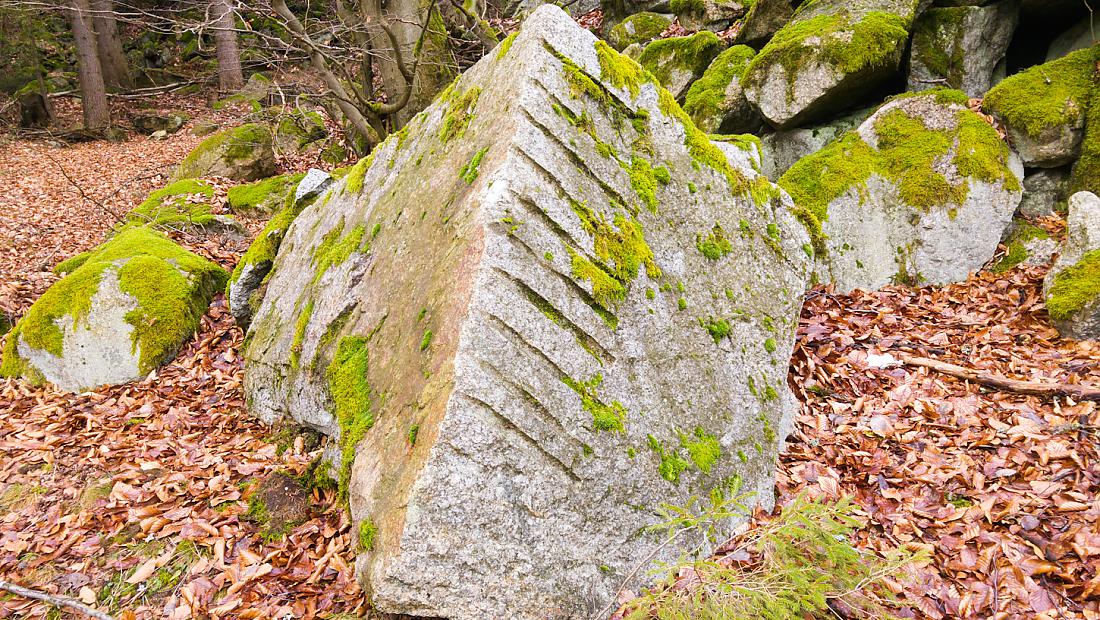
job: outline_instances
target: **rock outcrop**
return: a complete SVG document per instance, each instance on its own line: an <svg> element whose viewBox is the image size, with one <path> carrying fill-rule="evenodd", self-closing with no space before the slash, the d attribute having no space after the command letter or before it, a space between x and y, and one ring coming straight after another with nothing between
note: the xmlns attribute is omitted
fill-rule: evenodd
<svg viewBox="0 0 1100 620"><path fill-rule="evenodd" d="M1044 294L1049 315L1054 325L1063 336L1079 339L1100 339L1100 198L1089 192L1078 192L1068 199L1067 238L1061 249L1060 254L1044 281Z"/></svg>
<svg viewBox="0 0 1100 620"><path fill-rule="evenodd" d="M778 128L787 128L815 121L827 114L849 107L853 100L872 91L897 72L909 38L909 32L918 4L915 0L818 0L804 5L784 27L780 29L749 65L744 80L745 94L764 118Z"/></svg>
<svg viewBox="0 0 1100 620"><path fill-rule="evenodd" d="M1078 156L1085 131L1086 113L1096 87L1096 64L1100 54L1100 47L1075 52L1063 58L1039 65L1009 77L988 92L983 101L983 109L1004 124L1013 146L1026 166L1043 167L1057 167L1071 162Z"/></svg>
<svg viewBox="0 0 1100 620"><path fill-rule="evenodd" d="M692 84L686 94L684 109L699 128L709 133L742 133L760 129L763 123L745 96L741 83L748 64L756 54L755 50L745 45L736 45L724 51L716 57L699 79Z"/></svg>
<svg viewBox="0 0 1100 620"><path fill-rule="evenodd" d="M971 97L981 97L993 85L998 70L1004 75L1004 58L1016 27L1019 14L1017 0L1004 0L983 6L937 7L925 12L914 22L909 65L908 87L911 92L946 86L964 92Z"/></svg>
<svg viewBox="0 0 1100 620"><path fill-rule="evenodd" d="M875 111L875 107L869 107L852 112L815 126L776 131L765 135L761 140L763 153L761 170L770 179L777 179L799 160L818 151L843 134L857 127Z"/></svg>
<svg viewBox="0 0 1100 620"><path fill-rule="evenodd" d="M778 30L784 26L793 15L795 7L799 4L798 0L755 0L745 17L741 26L734 38L734 43L750 45L756 48L762 47Z"/></svg>
<svg viewBox="0 0 1100 620"><path fill-rule="evenodd" d="M401 133L392 136L292 221L280 245L264 296L247 334L245 389L252 411L267 421L286 416L335 438L340 489L347 495L361 546L356 568L378 611L454 619L584 617L608 603L642 557L674 557L679 551L639 532L653 523L655 506L739 490L754 492L751 502L771 505L774 462L794 405L784 380L808 269L807 235L792 217L789 197L749 167L733 164L642 68L580 28L556 6L538 8L507 51L483 58Z"/></svg>
<svg viewBox="0 0 1100 620"><path fill-rule="evenodd" d="M174 356L179 347L193 334L214 293L223 287L227 273L217 265L190 252L149 228L134 226L123 230L103 245L59 264L58 271L68 274L48 289L32 306L10 334L3 355L0 374L53 383L61 389L76 391L138 379Z"/></svg>
<svg viewBox="0 0 1100 620"><path fill-rule="evenodd" d="M941 284L962 280L992 258L1021 198L1022 165L990 124L966 107L966 95L958 91L940 91L900 98L883 106L856 130L845 135L822 150L797 162L778 182L789 191L814 239L818 279L833 282L843 291L859 288L875 289L891 282Z"/></svg>
<svg viewBox="0 0 1100 620"><path fill-rule="evenodd" d="M214 134L198 145L180 164L173 176L176 180L200 177L217 176L224 177L237 181L253 181L274 175L276 171L272 132L266 126L254 123L250 123Z"/></svg>

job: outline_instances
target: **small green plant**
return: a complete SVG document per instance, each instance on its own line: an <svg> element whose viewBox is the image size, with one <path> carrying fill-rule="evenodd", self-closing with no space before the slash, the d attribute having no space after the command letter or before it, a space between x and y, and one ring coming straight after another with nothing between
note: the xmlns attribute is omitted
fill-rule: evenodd
<svg viewBox="0 0 1100 620"><path fill-rule="evenodd" d="M859 507L846 498L830 503L799 496L776 517L749 530L737 542L738 562L684 558L660 569L671 577L689 569L698 585L672 588L674 577L631 602L626 615L627 620L687 620L785 620L795 618L835 618L833 607L844 609L848 618L892 619L893 596L884 584L884 578L896 576L902 567L920 558L902 549L883 555L855 548L849 540L862 522L858 517ZM696 551L713 538L719 524L746 513L739 497L728 499L720 493L707 504L693 498L686 508L662 505L664 522L655 527L667 531L671 541L690 533L704 534Z"/></svg>

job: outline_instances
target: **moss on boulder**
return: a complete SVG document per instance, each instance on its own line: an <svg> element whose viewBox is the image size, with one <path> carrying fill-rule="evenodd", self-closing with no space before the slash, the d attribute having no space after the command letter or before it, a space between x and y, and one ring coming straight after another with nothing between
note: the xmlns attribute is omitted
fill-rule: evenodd
<svg viewBox="0 0 1100 620"><path fill-rule="evenodd" d="M774 125L785 128L811 121L850 105L853 98L871 91L896 73L909 37L909 31L917 6L912 0L861 0L854 2L838 0L815 0L803 5L788 24L780 29L749 65L744 78L747 97L766 119Z"/></svg>
<svg viewBox="0 0 1100 620"><path fill-rule="evenodd" d="M293 193L297 185L305 175L301 173L296 173L277 176L251 183L233 187L228 190L227 197L229 208L233 211L239 213L273 213L287 205L288 199L293 201Z"/></svg>
<svg viewBox="0 0 1100 620"><path fill-rule="evenodd" d="M158 232L145 227L129 227L82 258L69 274L49 288L34 304L9 336L0 368L1 375L26 378L36 382L48 381L63 389L77 390L139 378L169 359L194 332L213 295L223 286L228 274L219 266L182 248Z"/></svg>
<svg viewBox="0 0 1100 620"><path fill-rule="evenodd" d="M713 32L703 31L693 35L656 40L646 46L637 62L654 75L657 79L675 98L680 99L691 84L699 78L722 50L724 44Z"/></svg>
<svg viewBox="0 0 1100 620"><path fill-rule="evenodd" d="M213 176L224 177L238 181L252 181L273 175L276 171L272 131L262 124L250 123L214 134L198 145L181 163L173 175L175 180Z"/></svg>
<svg viewBox="0 0 1100 620"><path fill-rule="evenodd" d="M683 108L699 128L709 133L735 133L751 131L759 128L762 121L745 97L741 82L749 63L756 54L755 50L745 45L736 45L720 53L687 92Z"/></svg>
<svg viewBox="0 0 1100 620"><path fill-rule="evenodd" d="M902 97L883 106L856 130L848 133L825 148L798 161L777 182L790 193L796 205L796 214L811 234L823 279L834 279L842 290L858 287L879 288L901 273L909 280L941 284L961 279L990 259L1021 198L1022 165L989 123L957 101L966 97L961 93L933 93Z"/></svg>
<svg viewBox="0 0 1100 620"><path fill-rule="evenodd" d="M633 43L645 44L659 37L664 30L674 21L674 15L644 11L629 16L619 23L612 27L608 34L607 41L616 49L621 51Z"/></svg>
<svg viewBox="0 0 1100 620"><path fill-rule="evenodd" d="M993 115L1005 125L1011 141L1027 166L1054 167L1070 162L1078 155L1084 133L1086 114L1098 85L1096 64L1100 56L1100 46L1075 52L1057 60L1036 66L1007 78L987 93L983 101L983 111Z"/></svg>
<svg viewBox="0 0 1100 620"><path fill-rule="evenodd" d="M328 134L322 116L317 112L294 109L288 112L278 111L274 124L273 136L276 147L281 151L298 151L317 141L325 138Z"/></svg>
<svg viewBox="0 0 1100 620"><path fill-rule="evenodd" d="M972 97L981 97L992 85L997 67L1003 61L1018 21L1018 6L1011 2L999 2L984 6L937 7L927 10L914 22L910 56L909 90L925 90L937 85L960 90Z"/></svg>

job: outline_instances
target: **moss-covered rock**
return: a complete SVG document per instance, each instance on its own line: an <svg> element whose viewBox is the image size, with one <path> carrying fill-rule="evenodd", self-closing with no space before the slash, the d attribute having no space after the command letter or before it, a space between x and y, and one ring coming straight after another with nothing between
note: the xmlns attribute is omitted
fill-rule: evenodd
<svg viewBox="0 0 1100 620"><path fill-rule="evenodd" d="M237 181L252 181L273 175L276 171L272 133L270 129L263 125L251 123L214 134L198 145L180 164L173 176L175 180L211 176L224 177Z"/></svg>
<svg viewBox="0 0 1100 620"><path fill-rule="evenodd" d="M1065 213L1066 198L1073 193L1068 191L1069 168L1065 167L1059 168L1041 168L1029 170L1023 182L1024 192L1022 200L1018 210L1020 215L1029 218L1035 218L1053 215L1057 212Z"/></svg>
<svg viewBox="0 0 1100 620"><path fill-rule="evenodd" d="M607 41L616 49L621 51L630 45L636 43L645 44L659 37L664 30L674 21L674 15L644 11L639 13L629 16L621 22L612 27L608 34Z"/></svg>
<svg viewBox="0 0 1100 620"><path fill-rule="evenodd" d="M812 0L801 7L788 24L780 30L751 62L743 79L747 98L771 124L783 128L804 124L851 105L853 99L872 91L896 73L909 37L909 31L918 3L914 0Z"/></svg>
<svg viewBox="0 0 1100 620"><path fill-rule="evenodd" d="M193 231L231 231L238 232L241 228L238 223L229 216L214 214L211 210L211 204L214 193L214 187L205 181L194 179L183 179L153 192L141 204L126 215L124 226L148 226L163 229L189 229Z"/></svg>
<svg viewBox="0 0 1100 620"><path fill-rule="evenodd" d="M1047 231L1032 224L1025 219L1019 218L1014 221L1004 242L1006 249L1004 255L989 269L995 273L1003 273L1019 265L1043 265L1049 263L1057 249L1057 243L1052 239Z"/></svg>
<svg viewBox="0 0 1100 620"><path fill-rule="evenodd" d="M681 98L691 84L702 76L706 69L722 50L724 44L713 32L703 31L693 35L681 37L673 37L657 40L647 45L639 57L638 62L657 78L660 83L677 99Z"/></svg>
<svg viewBox="0 0 1100 620"><path fill-rule="evenodd" d="M1005 125L1012 143L1026 165L1044 167L1060 166L1074 160L1080 151L1088 109L1098 87L1096 64L1100 56L1100 46L1075 52L1063 58L1040 65L1009 77L988 92L983 101L983 110L994 116Z"/></svg>
<svg viewBox="0 0 1100 620"><path fill-rule="evenodd" d="M140 113L133 116L132 121L135 130L145 134L151 134L158 131L164 131L167 133L174 133L180 130L186 122L190 119L189 115L184 112L178 111L163 113Z"/></svg>
<svg viewBox="0 0 1100 620"><path fill-rule="evenodd" d="M1067 226L1067 236L1058 258L1044 280L1044 294L1048 312L1052 322L1063 336L1079 339L1100 339L1100 198L1090 192L1080 192L1070 197L1068 203Z"/></svg>
<svg viewBox="0 0 1100 620"><path fill-rule="evenodd" d="M718 31L726 29L736 20L744 17L754 4L756 0L671 0L669 4L670 9L678 17L681 24L689 30L706 30Z"/></svg>
<svg viewBox="0 0 1100 620"><path fill-rule="evenodd" d="M757 49L762 48L773 35L788 22L793 15L797 3L790 0L754 0L733 40L734 44L742 44L749 45Z"/></svg>
<svg viewBox="0 0 1100 620"><path fill-rule="evenodd" d="M908 85L910 92L944 86L963 91L971 97L981 97L992 85L997 67L1003 61L1018 20L1018 5L1013 2L997 2L986 6L968 6L932 8L921 15L914 23L910 54Z"/></svg>
<svg viewBox="0 0 1100 620"><path fill-rule="evenodd" d="M1093 94L1090 100L1086 120L1085 133L1081 143L1080 153L1072 168L1068 183L1067 193L1073 193L1085 191L1100 195L1100 84L1094 88ZM1095 49L1100 50L1100 45Z"/></svg>
<svg viewBox="0 0 1100 620"><path fill-rule="evenodd" d="M236 213L258 213L269 214L283 208L288 203L288 194L291 198L295 188L305 175L300 173L277 176L247 184L234 186L228 190L227 199L229 208Z"/></svg>
<svg viewBox="0 0 1100 620"><path fill-rule="evenodd" d="M16 325L6 344L0 371L3 376L21 377L37 382L45 380L67 390L78 390L137 379L171 358L195 330L212 297L223 285L228 274L219 266L184 249L161 234L145 227L130 227L68 266L71 272L48 289Z"/></svg>
<svg viewBox="0 0 1100 620"><path fill-rule="evenodd" d="M941 284L961 280L991 259L1021 197L1022 165L990 124L965 106L966 95L956 90L901 97L883 106L856 130L848 133L821 150L797 162L777 181L794 199L800 219L813 236L820 280L835 280L839 289L878 288L889 282Z"/></svg>
<svg viewBox="0 0 1100 620"><path fill-rule="evenodd" d="M691 85L685 97L684 111L688 113L699 128L709 133L739 133L753 131L760 128L762 121L745 96L741 82L748 65L757 52L746 45L736 45L719 54L696 82Z"/></svg>
<svg viewBox="0 0 1100 620"><path fill-rule="evenodd" d="M294 109L288 112L278 112L275 118L273 135L275 145L280 152L298 151L317 141L325 138L328 134L322 116L317 112Z"/></svg>

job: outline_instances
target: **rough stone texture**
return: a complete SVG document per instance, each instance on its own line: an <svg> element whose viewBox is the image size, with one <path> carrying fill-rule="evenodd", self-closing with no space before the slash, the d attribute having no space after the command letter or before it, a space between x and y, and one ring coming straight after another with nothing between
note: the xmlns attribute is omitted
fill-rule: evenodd
<svg viewBox="0 0 1100 620"><path fill-rule="evenodd" d="M794 12L795 4L788 0L757 0L750 9L743 21L741 28L735 36L733 42L739 44L744 44L759 48L790 20Z"/></svg>
<svg viewBox="0 0 1100 620"><path fill-rule="evenodd" d="M992 258L1020 200L1023 168L1016 156L999 139L991 127L960 103L941 102L934 94L900 99L884 105L856 130L792 167L778 182L822 227L816 254L816 274L819 281L834 281L838 290L877 289L889 283L940 284L963 280ZM962 166L986 172L963 175Z"/></svg>
<svg viewBox="0 0 1100 620"><path fill-rule="evenodd" d="M750 169L731 166L664 91L631 78L642 70L581 29L556 6L535 11L502 61L491 54L472 68L400 136L392 137L295 219L280 247L268 290L249 331L245 382L252 411L268 421L285 416L339 439L342 478L359 538L372 542L355 563L378 611L451 619L584 618L605 604L635 565L661 543L642 533L660 502L681 503L739 479L761 505L772 503L773 468L794 404L784 382L809 261L801 248L809 239L789 214L789 198Z"/></svg>
<svg viewBox="0 0 1100 620"><path fill-rule="evenodd" d="M607 39L610 44L619 51L633 44L645 44L658 37L675 19L674 15L645 11L629 16L609 30Z"/></svg>
<svg viewBox="0 0 1100 620"><path fill-rule="evenodd" d="M1003 123L1013 146L1028 167L1058 167L1071 162L1079 155L1085 131L1086 114L1092 94L1096 86L1095 63L1100 57L1100 47L1095 50L1082 50L1056 60L1039 65L1009 77L988 92L983 100L983 111L994 116Z"/></svg>
<svg viewBox="0 0 1100 620"><path fill-rule="evenodd" d="M314 168L310 168L295 189L294 201L299 202L316 197L331 185L333 181L332 177L326 172L322 170Z"/></svg>
<svg viewBox="0 0 1100 620"><path fill-rule="evenodd" d="M1023 184L1024 192L1018 211L1022 215L1029 218L1043 217L1054 214L1058 204L1065 200L1069 171L1065 168L1033 169L1026 174Z"/></svg>
<svg viewBox="0 0 1100 620"><path fill-rule="evenodd" d="M963 91L972 97L981 97L992 86L996 69L1003 60L1016 27L1019 15L1017 0L1006 0L982 7L958 7L936 8L927 11L914 22L911 47L908 86L910 92L945 86Z"/></svg>
<svg viewBox="0 0 1100 620"><path fill-rule="evenodd" d="M1100 288L1097 277L1100 246L1100 198L1090 192L1079 192L1068 198L1067 235L1059 256L1044 279L1044 293L1053 324L1063 336L1079 339L1100 339ZM1058 310L1058 297L1065 294L1064 288L1067 279L1075 280L1077 295L1087 298L1075 305L1075 311L1063 315Z"/></svg>
<svg viewBox="0 0 1100 620"><path fill-rule="evenodd" d="M1094 19L1084 18L1052 41L1046 57L1047 61L1055 60L1075 51L1088 48L1100 42L1100 29L1097 29Z"/></svg>
<svg viewBox="0 0 1100 620"><path fill-rule="evenodd" d="M839 136L861 124L876 110L872 107L859 110L817 126L773 132L761 138L762 147L761 170L770 179L777 179L799 160L822 149L830 142Z"/></svg>
<svg viewBox="0 0 1100 620"><path fill-rule="evenodd" d="M161 235L143 228L129 228L89 253L72 258L70 272L42 295L16 326L4 351L0 375L24 377L36 382L47 381L64 390L76 391L138 379L173 356L179 347L191 336L215 291L223 285L227 274L220 267L182 248Z"/></svg>
<svg viewBox="0 0 1100 620"><path fill-rule="evenodd" d="M755 53L749 46L740 45L731 47L719 54L702 75L688 90L685 99L684 108L698 127L709 133L719 133L723 134L753 132L762 128L763 121L745 97L742 81L745 70Z"/></svg>
<svg viewBox="0 0 1100 620"><path fill-rule="evenodd" d="M219 176L238 181L251 181L271 176L277 172L271 132L267 127L257 124L247 124L212 135L197 146L181 163L173 175L174 180L202 177Z"/></svg>
<svg viewBox="0 0 1100 620"><path fill-rule="evenodd" d="M638 58L638 62L653 74L668 91L678 100L683 97L692 83L699 79L723 49L722 41L711 31L703 31L689 36L660 39L648 44Z"/></svg>
<svg viewBox="0 0 1100 620"><path fill-rule="evenodd" d="M733 22L746 14L751 3L745 0L672 0L670 4L672 11L677 14L681 24L689 30L704 30L720 31L729 27Z"/></svg>
<svg viewBox="0 0 1100 620"><path fill-rule="evenodd" d="M817 120L831 113L852 105L853 101L877 88L896 73L909 38L909 31L918 3L913 0L819 0L802 8L771 40L749 66L745 76L745 94L765 119L778 128L789 128Z"/></svg>
<svg viewBox="0 0 1100 620"><path fill-rule="evenodd" d="M153 113L136 115L131 119L135 130L144 134L152 134L159 131L163 131L167 134L177 132L189 120L189 116L185 113L181 112L172 112L164 114L157 114Z"/></svg>

